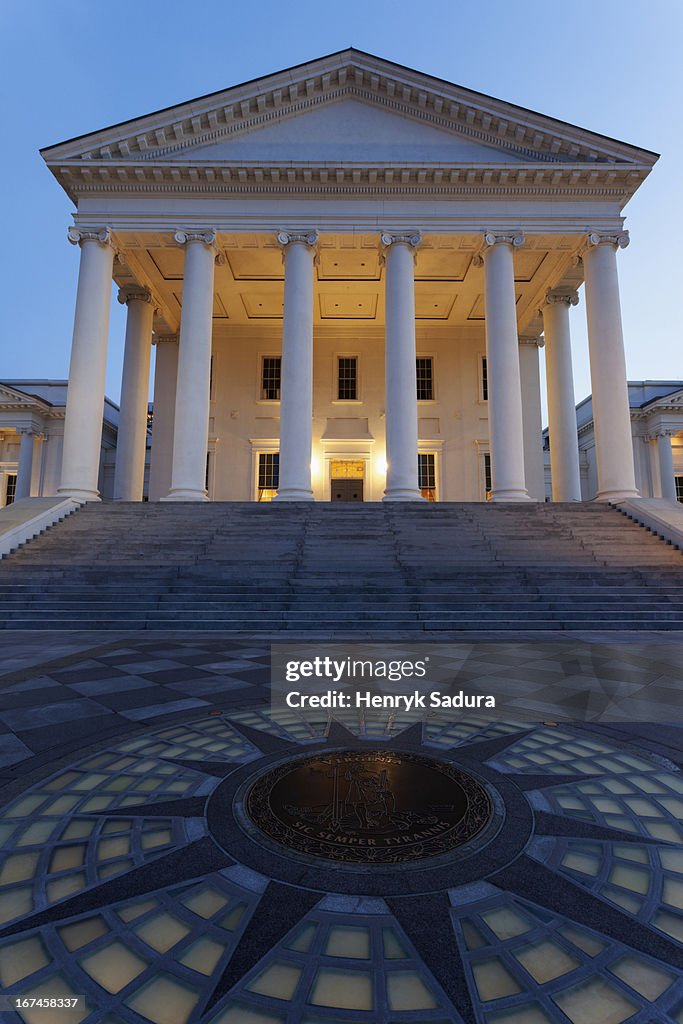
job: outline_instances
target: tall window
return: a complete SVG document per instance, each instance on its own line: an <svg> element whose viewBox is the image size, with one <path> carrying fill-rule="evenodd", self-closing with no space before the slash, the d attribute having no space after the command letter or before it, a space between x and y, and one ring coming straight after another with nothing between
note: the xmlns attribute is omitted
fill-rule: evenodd
<svg viewBox="0 0 683 1024"><path fill-rule="evenodd" d="M676 497L679 502L683 502L683 476L678 475L675 477Z"/></svg>
<svg viewBox="0 0 683 1024"><path fill-rule="evenodd" d="M280 400L281 376L281 357L264 357L262 363L261 400Z"/></svg>
<svg viewBox="0 0 683 1024"><path fill-rule="evenodd" d="M432 453L418 453L418 484L423 498L432 502L436 501L435 462L435 455Z"/></svg>
<svg viewBox="0 0 683 1024"><path fill-rule="evenodd" d="M481 397L483 401L488 401L488 382L487 359L486 357L482 357L481 362Z"/></svg>
<svg viewBox="0 0 683 1024"><path fill-rule="evenodd" d="M258 467L258 501L272 501L276 494L279 486L279 453L260 453Z"/></svg>
<svg viewBox="0 0 683 1024"><path fill-rule="evenodd" d="M7 474L6 505L9 505L13 503L15 499L17 476L16 474Z"/></svg>
<svg viewBox="0 0 683 1024"><path fill-rule="evenodd" d="M428 401L433 400L434 393L433 382L433 359L430 357L417 357L416 362L417 390L417 400Z"/></svg>
<svg viewBox="0 0 683 1024"><path fill-rule="evenodd" d="M484 453L484 466L485 488L485 492L487 500L492 488L492 480L491 457L490 453Z"/></svg>
<svg viewBox="0 0 683 1024"><path fill-rule="evenodd" d="M357 400L358 391L357 384L357 365L358 361L356 357L338 357L338 364L337 387L337 398L340 400Z"/></svg>

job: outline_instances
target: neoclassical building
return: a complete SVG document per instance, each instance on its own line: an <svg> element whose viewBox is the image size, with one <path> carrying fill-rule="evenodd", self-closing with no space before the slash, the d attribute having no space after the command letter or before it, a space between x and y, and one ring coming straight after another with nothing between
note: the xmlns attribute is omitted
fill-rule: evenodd
<svg viewBox="0 0 683 1024"><path fill-rule="evenodd" d="M683 503L683 381L649 381L629 381L627 387L629 401L636 480L636 485L643 498L662 498ZM592 396L587 396L576 408L580 469L581 493L583 500L592 500L598 492L598 479L595 428L592 405ZM550 459L548 429L544 433L546 453L546 500L551 500L553 486Z"/></svg>
<svg viewBox="0 0 683 1024"><path fill-rule="evenodd" d="M0 381L0 509L20 498L56 495L60 484L65 414L67 401L68 382L64 380L31 379ZM103 496L112 497L117 437L118 407L108 399L104 399L99 429L98 487Z"/></svg>
<svg viewBox="0 0 683 1024"><path fill-rule="evenodd" d="M83 500L97 500L111 280L128 309L114 497L134 501L142 497L151 346L156 345L150 500L466 500L523 501L545 497L538 358L541 334L545 339L554 501L580 500L581 488L568 310L585 282L598 498L608 500L636 495L618 284L618 252L629 242L621 212L657 160L658 155L356 51L347 50L47 148L41 154L78 209L68 237L81 251L59 492Z"/></svg>

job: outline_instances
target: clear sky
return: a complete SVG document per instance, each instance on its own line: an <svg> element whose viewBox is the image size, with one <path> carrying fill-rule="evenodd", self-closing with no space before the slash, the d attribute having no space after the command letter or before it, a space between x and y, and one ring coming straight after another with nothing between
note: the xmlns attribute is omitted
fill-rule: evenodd
<svg viewBox="0 0 683 1024"><path fill-rule="evenodd" d="M0 247L0 379L67 377L79 252L65 241L73 206L42 163L39 148L351 46L462 85L661 153L659 164L625 210L632 244L619 255L628 373L631 379L683 379L681 292L681 201L683 189L683 3L679 0L573 0L563 5L547 0L275 0L116 0L0 0L0 83L3 119L1 172L2 240ZM125 321L124 310L113 301L106 393L118 401ZM590 392L583 305L572 311L577 401Z"/></svg>

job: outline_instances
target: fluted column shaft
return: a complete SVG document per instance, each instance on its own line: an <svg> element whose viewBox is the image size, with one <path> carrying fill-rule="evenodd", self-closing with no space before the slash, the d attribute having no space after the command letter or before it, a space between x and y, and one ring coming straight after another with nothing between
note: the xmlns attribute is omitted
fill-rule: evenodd
<svg viewBox="0 0 683 1024"><path fill-rule="evenodd" d="M550 453L553 502L581 501L581 490L576 411L574 393L569 315L569 307L578 303L578 297L575 291L557 292L548 292L542 312L544 324Z"/></svg>
<svg viewBox="0 0 683 1024"><path fill-rule="evenodd" d="M152 440L151 449L149 487L149 501L159 501L169 493L171 485L173 454L173 443L178 365L178 336L167 336L155 337L154 342L156 349L153 402Z"/></svg>
<svg viewBox="0 0 683 1024"><path fill-rule="evenodd" d="M598 479L598 500L613 501L637 496L622 326L616 256L617 248L628 245L628 234L605 235L590 233L583 253L592 395Z"/></svg>
<svg viewBox="0 0 683 1024"><path fill-rule="evenodd" d="M311 481L312 432L313 326L313 298L315 249L318 235L314 232L300 233L280 232L278 239L283 251L285 270L280 403L280 431L279 486L275 501L313 501Z"/></svg>
<svg viewBox="0 0 683 1024"><path fill-rule="evenodd" d="M69 241L80 245L81 253L70 365L64 433L61 479L58 493L83 501L99 500L98 482L104 401L109 318L114 251L108 229L93 233L72 227L69 231Z"/></svg>
<svg viewBox="0 0 683 1024"><path fill-rule="evenodd" d="M524 437L515 296L513 249L523 243L523 235L484 235L485 307L488 385L489 433L492 474L491 501L529 501L525 480L524 451Z"/></svg>
<svg viewBox="0 0 683 1024"><path fill-rule="evenodd" d="M387 476L384 501L422 500L418 478L418 424L416 367L415 300L414 269L415 253L421 239L419 233L403 234L383 233L382 240L385 256L386 331L385 335L386 439Z"/></svg>
<svg viewBox="0 0 683 1024"><path fill-rule="evenodd" d="M141 501L143 496L147 427L148 397L152 331L154 308L151 295L147 289L131 288L120 290L118 300L128 308L124 353L114 486L114 500Z"/></svg>
<svg viewBox="0 0 683 1024"><path fill-rule="evenodd" d="M215 232L178 232L175 237L178 244L185 246L184 273L175 412L171 490L164 500L175 501L207 501L206 470L208 439L214 276L216 253L214 245Z"/></svg>

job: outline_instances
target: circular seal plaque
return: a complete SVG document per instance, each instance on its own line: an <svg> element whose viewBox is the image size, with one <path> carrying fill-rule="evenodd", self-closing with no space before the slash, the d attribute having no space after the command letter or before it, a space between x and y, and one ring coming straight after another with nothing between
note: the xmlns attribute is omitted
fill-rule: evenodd
<svg viewBox="0 0 683 1024"><path fill-rule="evenodd" d="M493 815L488 793L478 781L455 766L412 753L372 750L323 753L281 764L260 777L249 790L245 804L248 816L269 838L301 854L349 864L401 864L441 855L468 842L481 831Z"/></svg>

